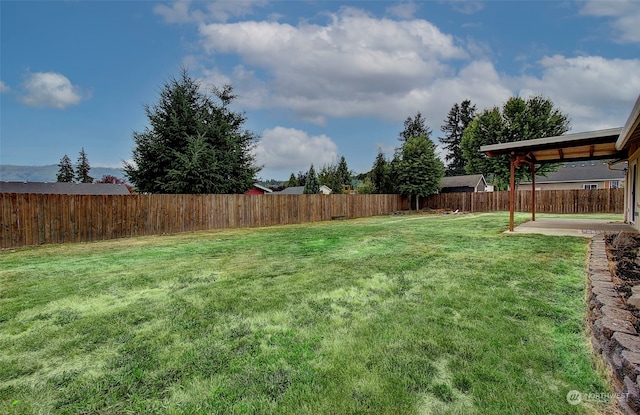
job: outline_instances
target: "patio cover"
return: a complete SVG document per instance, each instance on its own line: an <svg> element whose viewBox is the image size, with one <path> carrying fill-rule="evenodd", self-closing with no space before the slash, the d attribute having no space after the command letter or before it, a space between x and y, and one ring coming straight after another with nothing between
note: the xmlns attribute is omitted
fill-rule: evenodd
<svg viewBox="0 0 640 415"><path fill-rule="evenodd" d="M624 157L624 152L616 149L616 142L624 128L613 128L610 129L543 138L483 146L479 149L491 157L502 155L508 155L515 156L523 161L537 164L600 159L612 159Z"/></svg>
<svg viewBox="0 0 640 415"><path fill-rule="evenodd" d="M531 169L532 183L532 221L535 221L535 164L551 163L600 159L618 159L625 158L625 153L615 145L622 132L623 128L610 129L557 136L483 146L479 149L490 157L509 155L511 160L510 167L511 172L510 185L510 222L509 227L510 231L514 230L515 178L515 166L529 165Z"/></svg>

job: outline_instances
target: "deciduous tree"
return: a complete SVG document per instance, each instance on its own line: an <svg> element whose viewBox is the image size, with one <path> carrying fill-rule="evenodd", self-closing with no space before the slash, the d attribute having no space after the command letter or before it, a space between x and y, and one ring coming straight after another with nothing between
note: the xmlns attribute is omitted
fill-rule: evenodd
<svg viewBox="0 0 640 415"><path fill-rule="evenodd" d="M437 193L439 189L441 180L444 175L444 164L435 153L435 144L429 139L423 135L419 135L408 139L404 143L397 151L391 164L391 168L395 179L395 186L398 192L403 195L415 198L416 210L419 210L419 197L422 197Z"/></svg>
<svg viewBox="0 0 640 415"><path fill-rule="evenodd" d="M510 156L489 157L479 151L481 146L562 135L570 129L569 117L553 106L553 102L549 99L537 96L526 99L519 97L512 97L501 108L495 107L483 111L472 121L464 132L461 144L464 157L467 163L465 169L468 174L483 174L498 189L504 190L508 188L510 177ZM525 179L530 180L530 169L526 166L516 168L515 180L519 182ZM536 167L536 173L543 175L556 169L557 165L544 164Z"/></svg>
<svg viewBox="0 0 640 415"><path fill-rule="evenodd" d="M112 175L104 175L101 179L96 181L95 183L100 184L118 184L123 185L128 188L129 193L133 194L134 190L132 186L124 181L124 180Z"/></svg>

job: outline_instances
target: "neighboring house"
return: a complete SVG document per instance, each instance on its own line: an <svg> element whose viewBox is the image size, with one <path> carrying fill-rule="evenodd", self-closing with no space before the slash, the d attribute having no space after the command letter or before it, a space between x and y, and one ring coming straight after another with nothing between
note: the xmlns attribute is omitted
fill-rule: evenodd
<svg viewBox="0 0 640 415"><path fill-rule="evenodd" d="M474 192L482 192L487 191L487 184L483 174L477 174L475 175L469 175L445 177L441 180L441 185L440 193Z"/></svg>
<svg viewBox="0 0 640 415"><path fill-rule="evenodd" d="M97 183L80 183L40 182L0 182L0 193L42 194L57 194L80 195L130 195L128 188L123 184Z"/></svg>
<svg viewBox="0 0 640 415"><path fill-rule="evenodd" d="M546 177L537 175L535 180L536 190L564 190L587 189L614 189L622 187L625 180L625 169L626 165L617 165L610 169L608 164L597 161L587 161L581 162L567 163L561 166L557 171L548 173ZM520 190L530 190L530 182L526 183L521 183Z"/></svg>
<svg viewBox="0 0 640 415"><path fill-rule="evenodd" d="M293 187L289 187L281 191L270 193L273 194L303 194L304 192L304 186L297 186ZM330 194L333 192L330 188L325 185L321 185L320 188L320 193L323 194Z"/></svg>
<svg viewBox="0 0 640 415"><path fill-rule="evenodd" d="M257 184L254 184L252 188L244 193L245 194L256 195L260 195L268 193L272 193L272 190L268 188L262 186L256 183Z"/></svg>

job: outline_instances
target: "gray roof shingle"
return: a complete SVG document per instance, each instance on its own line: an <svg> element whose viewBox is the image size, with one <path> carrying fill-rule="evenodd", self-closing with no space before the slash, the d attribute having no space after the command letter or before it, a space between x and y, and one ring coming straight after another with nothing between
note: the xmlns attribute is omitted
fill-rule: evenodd
<svg viewBox="0 0 640 415"><path fill-rule="evenodd" d="M482 179L483 181L483 174L477 174L475 175L469 175L457 176L443 177L441 183L441 188L456 187L470 187L475 188Z"/></svg>
<svg viewBox="0 0 640 415"><path fill-rule="evenodd" d="M545 176L536 175L536 183L572 182L589 181L600 181L623 180L625 176L625 172L620 170L609 170L607 163L595 162L584 162L580 163L568 163L560 167L557 171L549 173Z"/></svg>
<svg viewBox="0 0 640 415"><path fill-rule="evenodd" d="M36 194L58 194L81 195L130 195L129 191L124 184L92 183L64 183L54 182L50 183L46 182L0 182L0 193L19 193L23 194L27 193Z"/></svg>

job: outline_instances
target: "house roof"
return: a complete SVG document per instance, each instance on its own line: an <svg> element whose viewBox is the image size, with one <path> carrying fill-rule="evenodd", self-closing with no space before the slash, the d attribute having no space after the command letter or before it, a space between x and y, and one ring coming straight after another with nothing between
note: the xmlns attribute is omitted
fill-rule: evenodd
<svg viewBox="0 0 640 415"><path fill-rule="evenodd" d="M272 194L303 194L304 190L304 186L295 186L293 187L288 187L282 190L277 192L273 192Z"/></svg>
<svg viewBox="0 0 640 415"><path fill-rule="evenodd" d="M608 164L599 162L579 162L577 163L568 163L560 167L557 171L548 173L547 176L536 175L536 183L580 182L587 181L598 181L623 180L626 173L622 170L610 170Z"/></svg>
<svg viewBox="0 0 640 415"><path fill-rule="evenodd" d="M441 188L458 187L470 187L475 188L482 180L486 186L486 182L482 174L477 174L475 175L465 175L459 176L443 177L440 186Z"/></svg>
<svg viewBox="0 0 640 415"><path fill-rule="evenodd" d="M616 147L620 150L624 149L630 144L634 142L640 141L640 95L639 95L631 112L616 142Z"/></svg>
<svg viewBox="0 0 640 415"><path fill-rule="evenodd" d="M621 149L616 148L616 141L623 130L623 127L601 130L570 134L565 135L489 145L480 147L480 151L486 153L490 157L502 155L514 155L523 157L528 161L538 163L545 163L618 158L625 157Z"/></svg>
<svg viewBox="0 0 640 415"><path fill-rule="evenodd" d="M281 191L270 193L273 194L303 194L304 192L304 186L297 186L293 187L288 187ZM324 185L320 185L321 193L325 193L326 194L331 193L331 189Z"/></svg>
<svg viewBox="0 0 640 415"><path fill-rule="evenodd" d="M85 183L31 182L0 182L0 193L19 193L23 194L27 193L36 194L59 194L82 195L129 195L130 193L126 186L122 184L92 183Z"/></svg>
<svg viewBox="0 0 640 415"><path fill-rule="evenodd" d="M252 186L263 191L267 193L271 193L273 190L269 188L265 187L262 186L256 183Z"/></svg>

